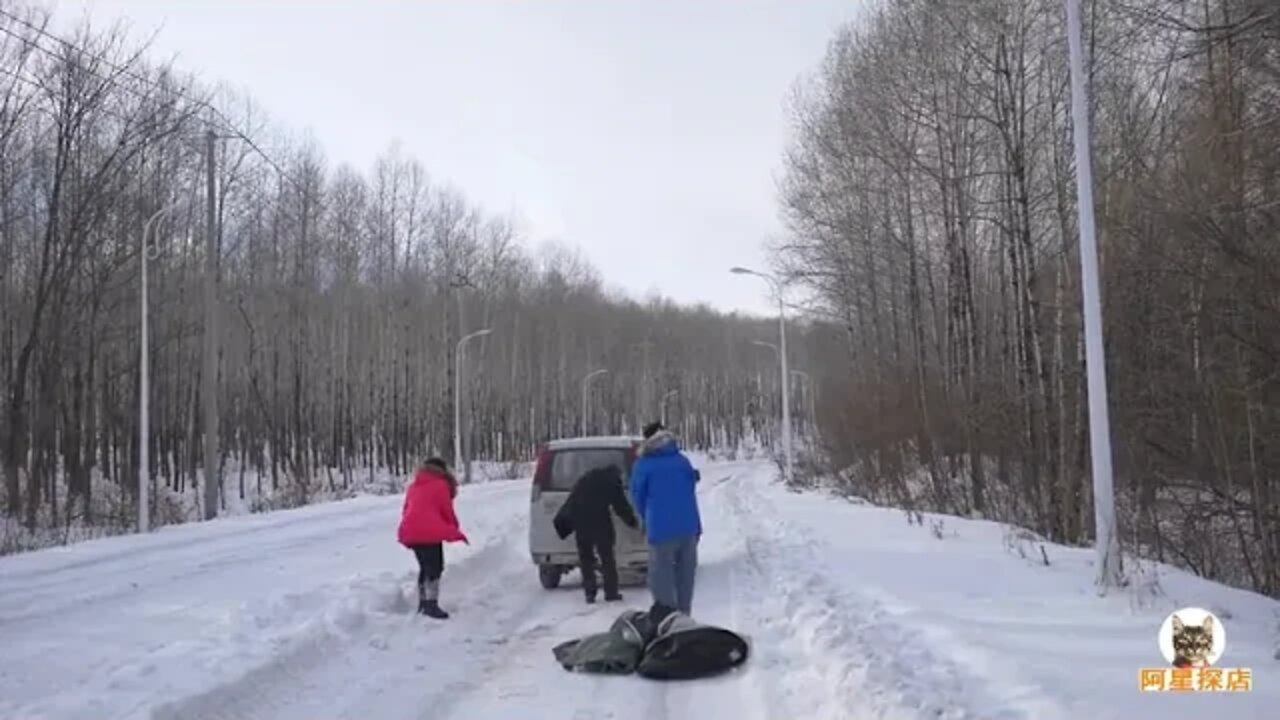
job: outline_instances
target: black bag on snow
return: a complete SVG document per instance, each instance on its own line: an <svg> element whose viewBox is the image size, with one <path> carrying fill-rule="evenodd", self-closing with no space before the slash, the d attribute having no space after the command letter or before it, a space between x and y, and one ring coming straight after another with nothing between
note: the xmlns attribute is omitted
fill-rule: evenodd
<svg viewBox="0 0 1280 720"><path fill-rule="evenodd" d="M744 663L749 655L749 646L745 638L727 629L698 623L687 616L656 604L650 612L633 610L622 613L608 631L565 642L552 648L556 659L566 670L595 673L626 674L634 672L651 679L695 679L723 673Z"/></svg>
<svg viewBox="0 0 1280 720"><path fill-rule="evenodd" d="M732 670L747 661L750 651L749 645L744 637L725 628L699 623L683 613L671 612L658 623L654 637L646 646L636 670L642 676L653 679L690 679L708 677Z"/></svg>

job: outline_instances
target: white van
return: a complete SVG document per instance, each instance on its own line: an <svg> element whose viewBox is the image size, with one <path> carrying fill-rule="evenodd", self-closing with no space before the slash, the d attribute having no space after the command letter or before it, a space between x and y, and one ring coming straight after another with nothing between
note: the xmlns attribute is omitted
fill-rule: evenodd
<svg viewBox="0 0 1280 720"><path fill-rule="evenodd" d="M579 565L574 536L561 539L554 530L553 519L580 478L593 469L613 464L621 470L625 485L629 479L631 470L641 438L624 436L614 437L603 436L553 440L539 448L532 486L529 531L529 550L543 588L557 589L563 576ZM616 532L615 553L621 584L631 584L644 581L647 574L648 551L643 528L630 528L614 515L613 520Z"/></svg>

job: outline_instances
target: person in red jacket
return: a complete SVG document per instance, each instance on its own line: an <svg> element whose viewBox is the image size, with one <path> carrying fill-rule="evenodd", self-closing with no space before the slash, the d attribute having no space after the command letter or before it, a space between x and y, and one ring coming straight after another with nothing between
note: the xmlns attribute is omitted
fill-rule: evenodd
<svg viewBox="0 0 1280 720"><path fill-rule="evenodd" d="M457 481L442 459L434 457L424 462L407 488L398 531L398 542L414 552L419 566L418 586L419 594L418 613L439 619L446 619L450 615L439 607L439 583L444 567L443 542L469 542L459 525L453 502L457 492Z"/></svg>

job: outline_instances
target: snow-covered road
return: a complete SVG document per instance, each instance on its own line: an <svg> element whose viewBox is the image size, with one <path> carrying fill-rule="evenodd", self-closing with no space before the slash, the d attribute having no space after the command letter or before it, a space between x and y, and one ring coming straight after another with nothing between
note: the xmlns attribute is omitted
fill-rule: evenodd
<svg viewBox="0 0 1280 720"><path fill-rule="evenodd" d="M701 621L727 626L752 638L753 658L728 677L682 684L565 673L550 651L557 642L605 629L623 608L648 606L645 588L625 588L626 603L585 606L572 576L561 590L543 591L526 551L529 484L517 481L463 487L457 506L473 545L448 547L441 602L454 616L444 623L412 615L413 558L393 541L400 497L370 498L188 526L0 559L0 718L16 720L98 718L325 720L347 718L482 720L486 718L655 720L731 716L756 719L979 718L998 720L1269 717L1280 696L1269 640L1275 602L1171 572L1161 580L1171 597L1143 610L1120 598L1097 599L1088 593L1088 552L1049 546L1050 568L1008 552L995 524L943 518L941 530L906 523L901 512L859 506L817 494L788 492L773 483L767 463L705 464L702 500L705 528L694 613ZM1255 668L1255 692L1230 696L1138 694L1137 667L1160 664L1153 635L1169 606L1220 606L1232 634L1229 665Z"/></svg>

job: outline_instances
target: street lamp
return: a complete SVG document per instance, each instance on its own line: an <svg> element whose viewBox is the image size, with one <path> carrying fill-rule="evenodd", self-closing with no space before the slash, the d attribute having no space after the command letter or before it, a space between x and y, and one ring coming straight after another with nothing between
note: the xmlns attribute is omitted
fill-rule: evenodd
<svg viewBox="0 0 1280 720"><path fill-rule="evenodd" d="M777 297L779 318L779 343L780 369L782 388L782 432L786 462L784 481L789 483L793 477L793 462L788 384L789 374L787 363L787 352L785 322L785 304L782 283L771 275L741 267L733 267L729 271L734 274L751 275L761 278L768 282Z"/></svg>
<svg viewBox="0 0 1280 720"><path fill-rule="evenodd" d="M465 343L471 339L488 335L493 331L490 327L470 333L462 337L457 343L455 350L455 385L454 451L455 463L463 465L464 475L464 483L470 483L470 462L462 457L461 401L462 395L462 380L463 370L462 355Z"/></svg>
<svg viewBox="0 0 1280 720"><path fill-rule="evenodd" d="M1098 254L1096 242L1088 107L1079 0L1066 0L1066 5L1073 142L1076 165L1078 227L1080 243L1081 285L1085 335L1088 411L1096 531L1097 585L1101 591L1118 587L1121 581L1121 561L1116 526L1102 320L1099 285Z"/></svg>
<svg viewBox="0 0 1280 720"><path fill-rule="evenodd" d="M140 240L141 289L140 298L140 334L139 401L138 531L143 534L149 531L150 480L149 465L149 375L148 260L154 257L154 251L147 243L153 227L160 217L183 204L186 201L175 201L154 212L145 223Z"/></svg>
<svg viewBox="0 0 1280 720"><path fill-rule="evenodd" d="M670 390L662 397L660 410L661 418L661 423L665 428L667 425L667 400L678 394L680 390Z"/></svg>
<svg viewBox="0 0 1280 720"><path fill-rule="evenodd" d="M607 369L599 369L589 373L583 378L582 385L582 426L581 435L586 436L589 428L588 421L588 413L589 409L588 396L588 389L590 381L594 378L609 372Z"/></svg>

